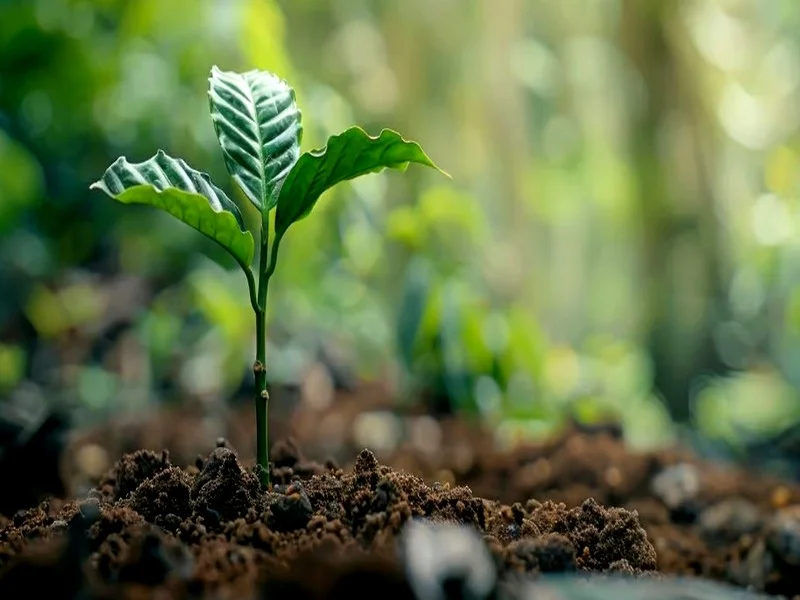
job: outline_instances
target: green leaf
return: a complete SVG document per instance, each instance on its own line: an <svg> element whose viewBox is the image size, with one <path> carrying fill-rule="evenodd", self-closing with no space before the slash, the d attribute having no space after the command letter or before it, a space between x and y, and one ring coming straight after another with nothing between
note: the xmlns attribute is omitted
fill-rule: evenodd
<svg viewBox="0 0 800 600"><path fill-rule="evenodd" d="M244 73L224 72L214 66L211 71L208 92L212 118L228 171L252 203L265 214L277 204L279 192L286 177L299 158L302 133L301 114L296 104L294 90L285 82L269 72L253 70Z"/></svg>
<svg viewBox="0 0 800 600"><path fill-rule="evenodd" d="M131 163L124 157L118 158L106 171L101 179L91 185L90 189L99 189L117 201L127 204L144 204L162 209L215 241L228 250L243 268L248 269L254 256L254 240L252 234L246 229L240 211L233 201L219 188L212 183L209 176L188 166L183 160L172 158L159 149L156 155L141 163Z"/></svg>
<svg viewBox="0 0 800 600"><path fill-rule="evenodd" d="M339 134L331 137L324 149L304 153L289 173L280 191L277 208L275 226L276 236L279 240L291 225L309 214L322 193L340 182L353 179L365 174L381 172L385 167L404 171L411 162L434 168L449 177L446 173L437 167L416 142L404 140L397 132L385 129L376 137L370 136L360 127L352 127Z"/></svg>

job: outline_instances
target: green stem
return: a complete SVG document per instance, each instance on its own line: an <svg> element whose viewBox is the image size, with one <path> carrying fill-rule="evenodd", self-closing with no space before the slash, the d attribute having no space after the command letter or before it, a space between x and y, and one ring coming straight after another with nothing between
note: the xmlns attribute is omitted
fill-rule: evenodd
<svg viewBox="0 0 800 600"><path fill-rule="evenodd" d="M267 390L266 367L266 316L264 310L257 310L256 315L256 329L257 333L256 344L256 359L253 367L255 376L256 390L255 402L256 406L257 445L256 452L260 483L263 489L268 489L270 476L269 471L268 426L268 406L269 396Z"/></svg>
<svg viewBox="0 0 800 600"><path fill-rule="evenodd" d="M261 230L261 241L258 289L254 308L256 317L256 357L253 368L256 387L255 400L256 408L257 444L256 453L260 482L263 489L268 489L270 481L269 464L268 429L268 411L269 395L267 389L266 360L266 302L269 278L267 261L269 254L269 234L268 223L264 223Z"/></svg>

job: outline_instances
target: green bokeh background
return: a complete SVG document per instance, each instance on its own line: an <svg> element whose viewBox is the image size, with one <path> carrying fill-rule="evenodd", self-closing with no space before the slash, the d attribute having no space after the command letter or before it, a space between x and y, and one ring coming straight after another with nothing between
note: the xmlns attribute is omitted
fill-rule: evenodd
<svg viewBox="0 0 800 600"><path fill-rule="evenodd" d="M733 446L800 421L800 213L798 180L800 104L800 4L786 0L406 0L399 2L295 0L1 0L0 19L0 394L35 394L78 409L89 420L191 396L213 405L238 396L252 361L252 318L244 279L219 247L163 213L120 206L87 188L119 154L142 161L161 148L205 172L241 201L226 175L207 109L206 84L211 64L227 70L269 69L293 83L304 115L304 150L323 145L328 136L356 123L374 134L386 125L420 142L453 182L421 169L375 175L335 188L287 238L270 295L270 373L274 384L298 382L321 344L333 345L362 378L388 378L397 383L398 401L425 401L486 419L503 437L547 435L572 414L584 419L620 418L633 445L669 443L687 425L710 440Z"/></svg>

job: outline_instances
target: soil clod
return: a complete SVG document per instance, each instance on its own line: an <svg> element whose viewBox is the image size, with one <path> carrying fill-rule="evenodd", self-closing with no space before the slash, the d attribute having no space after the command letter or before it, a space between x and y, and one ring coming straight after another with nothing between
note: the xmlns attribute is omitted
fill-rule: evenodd
<svg viewBox="0 0 800 600"><path fill-rule="evenodd" d="M126 455L113 466L111 470L103 480L100 487L101 491L107 491L109 487L113 492L113 498L123 500L149 478L170 467L169 454L166 450L160 453L147 450L141 450L132 454Z"/></svg>
<svg viewBox="0 0 800 600"><path fill-rule="evenodd" d="M260 501L260 484L254 474L243 470L234 451L219 445L212 453L195 480L190 493L192 507L196 513L207 513L211 510L224 520L232 520L244 516L248 510Z"/></svg>
<svg viewBox="0 0 800 600"><path fill-rule="evenodd" d="M270 506L271 514L267 524L275 531L284 532L292 531L304 528L310 520L313 514L312 505L301 483L296 481L286 488L285 494L278 497L277 501Z"/></svg>

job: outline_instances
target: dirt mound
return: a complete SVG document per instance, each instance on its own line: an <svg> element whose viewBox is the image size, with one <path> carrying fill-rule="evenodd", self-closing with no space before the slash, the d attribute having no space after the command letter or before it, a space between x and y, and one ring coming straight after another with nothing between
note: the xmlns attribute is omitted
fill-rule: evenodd
<svg viewBox="0 0 800 600"><path fill-rule="evenodd" d="M171 464L168 454L140 451L123 457L83 501L49 502L17 514L0 529L0 597L12 598L41 584L58 582L60 598L86 584L96 597L129 597L136 587L168 597L244 597L256 587L275 598L292 589L292 597L314 597L375 582L408 597L410 585L397 544L405 525L414 518L467 525L479 533L492 558L492 569L496 575L583 571L643 573L656 569L656 554L634 511L604 507L590 499L571 509L560 503L531 501L506 505L474 496L469 488L434 482L428 485L422 479L379 464L372 451L359 452L352 471L308 462L293 454L291 444L275 450L280 464L273 472L274 489L262 494L253 471L242 467L234 451L222 443L206 457L186 469ZM86 581L75 575L81 563ZM425 552L416 546L406 553Z"/></svg>
<svg viewBox="0 0 800 600"><path fill-rule="evenodd" d="M599 572L652 573L643 558L648 552L635 550L633 513L655 552L655 571L660 576L700 577L773 594L800 597L800 584L793 574L800 562L800 486L758 472L703 461L682 448L636 453L626 446L618 426L573 427L551 440L509 448L498 447L491 430L462 421L388 409L390 399L368 390L337 396L336 402L324 407L302 405L275 421L271 439L284 439L272 448L274 492L261 495L248 460L237 459L231 448L254 448L251 407L213 421L212 432L201 414L183 410L149 413L144 419L110 423L77 437L67 455L68 488L74 497L98 503L101 532L89 537L109 541L101 552L95 545L86 550L94 577L101 583L141 578L130 564L149 564L151 572L183 573L169 576L162 587L181 590L241 587L250 591L258 578L269 575L270 587L320 597L358 581L382 582L380 589L409 593L409 579L396 535L413 515L465 523L479 531L501 573L593 573L588 591L600 591ZM76 505L55 501L5 522L0 516L0 566L42 538L65 536ZM375 438L375 431L401 434L382 436L374 458L359 455L365 431ZM230 437L209 454L207 440L221 433ZM127 455L112 468L108 457ZM141 451L136 448L170 449L170 453ZM302 459L297 445L317 461Z"/></svg>

